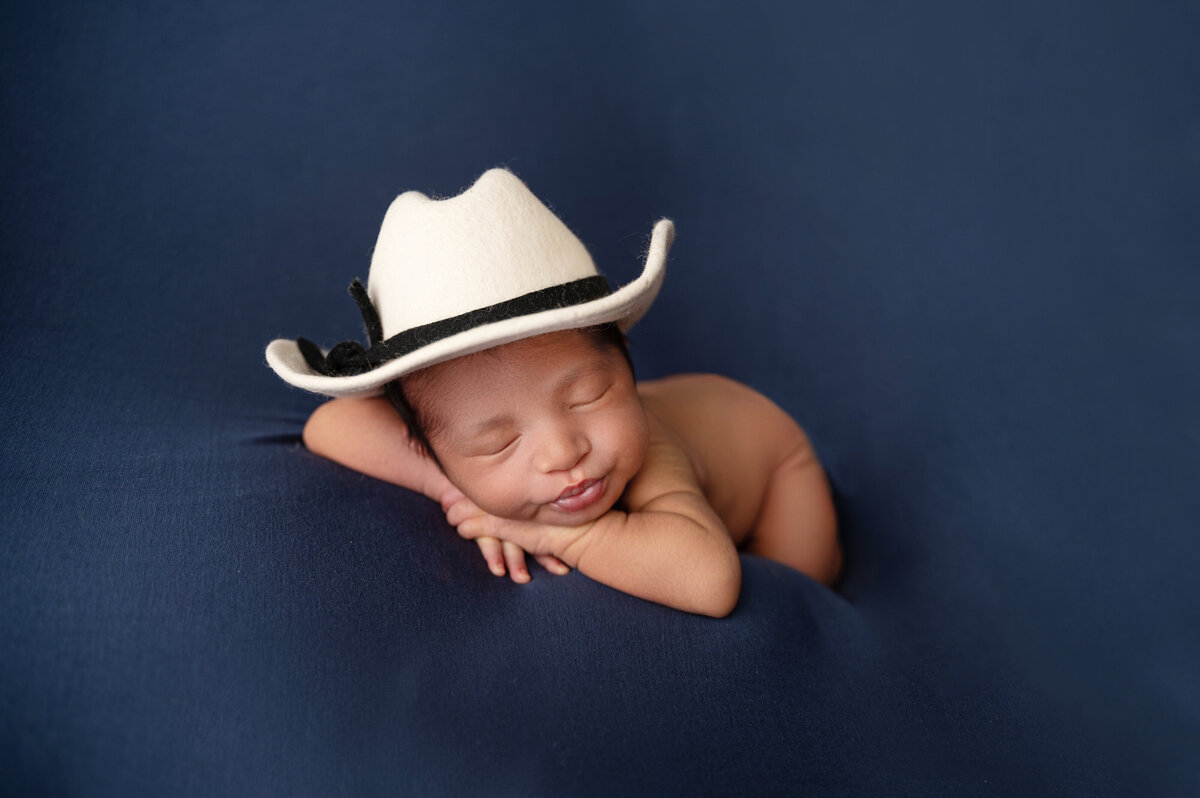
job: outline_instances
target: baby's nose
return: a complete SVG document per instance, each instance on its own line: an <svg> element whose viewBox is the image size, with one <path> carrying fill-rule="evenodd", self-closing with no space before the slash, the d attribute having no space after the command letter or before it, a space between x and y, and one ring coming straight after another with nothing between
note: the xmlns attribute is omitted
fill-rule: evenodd
<svg viewBox="0 0 1200 798"><path fill-rule="evenodd" d="M590 444L586 436L572 432L563 431L557 434L547 436L541 449L541 461L539 466L543 472L566 471L576 466L590 451Z"/></svg>

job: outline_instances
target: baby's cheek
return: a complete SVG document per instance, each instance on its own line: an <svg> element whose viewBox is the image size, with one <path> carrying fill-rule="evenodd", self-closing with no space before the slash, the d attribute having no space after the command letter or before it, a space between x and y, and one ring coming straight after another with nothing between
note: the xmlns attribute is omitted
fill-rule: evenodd
<svg viewBox="0 0 1200 798"><path fill-rule="evenodd" d="M472 498L479 507L489 514L501 518L517 520L524 519L529 512L525 497L520 493L518 485L493 477L492 479L484 480L477 484L476 495Z"/></svg>
<svg viewBox="0 0 1200 798"><path fill-rule="evenodd" d="M628 424L624 427L621 444L621 453L629 466L634 472L639 471L643 463L648 446L648 429L644 416L639 415L629 419Z"/></svg>

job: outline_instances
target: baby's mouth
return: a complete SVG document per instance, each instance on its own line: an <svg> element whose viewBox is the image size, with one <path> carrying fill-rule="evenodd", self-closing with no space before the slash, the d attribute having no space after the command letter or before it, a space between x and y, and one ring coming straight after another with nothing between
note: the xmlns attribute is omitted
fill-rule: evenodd
<svg viewBox="0 0 1200 798"><path fill-rule="evenodd" d="M552 504L559 510L570 513L578 512L587 508L597 501L604 495L606 486L606 478L585 480L564 490Z"/></svg>

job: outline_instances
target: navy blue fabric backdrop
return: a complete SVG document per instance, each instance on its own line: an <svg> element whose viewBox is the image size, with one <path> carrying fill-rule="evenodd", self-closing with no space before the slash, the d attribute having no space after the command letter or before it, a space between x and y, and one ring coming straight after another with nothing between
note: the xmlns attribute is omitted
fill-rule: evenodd
<svg viewBox="0 0 1200 798"><path fill-rule="evenodd" d="M0 379L0 792L22 795L1198 794L1200 790L1200 543L1200 92L1200 13L1193 2L789 3L248 3L6 3L0 13L3 375ZM641 375L716 370L759 387L806 425L834 481L848 557L844 581L834 593L777 564L745 556L745 589L736 613L722 622L693 617L623 596L575 574L519 586L493 578L429 502L308 455L298 433L318 399L288 388L265 367L262 347L280 334L331 343L360 333L347 282L364 276L384 209L404 189L451 196L493 165L507 164L567 221L616 283L636 275L652 221L670 215L680 229L662 296L631 340Z"/></svg>

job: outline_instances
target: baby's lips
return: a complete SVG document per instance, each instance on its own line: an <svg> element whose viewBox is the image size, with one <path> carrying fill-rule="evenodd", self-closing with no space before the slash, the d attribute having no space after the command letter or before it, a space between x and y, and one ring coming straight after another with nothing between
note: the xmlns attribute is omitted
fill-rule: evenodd
<svg viewBox="0 0 1200 798"><path fill-rule="evenodd" d="M556 501L562 501L582 493L600 480L596 479L586 479L564 489L557 498Z"/></svg>
<svg viewBox="0 0 1200 798"><path fill-rule="evenodd" d="M568 488L553 502L553 506L562 511L569 513L579 512L585 510L601 498L606 490L607 477L586 480Z"/></svg>

